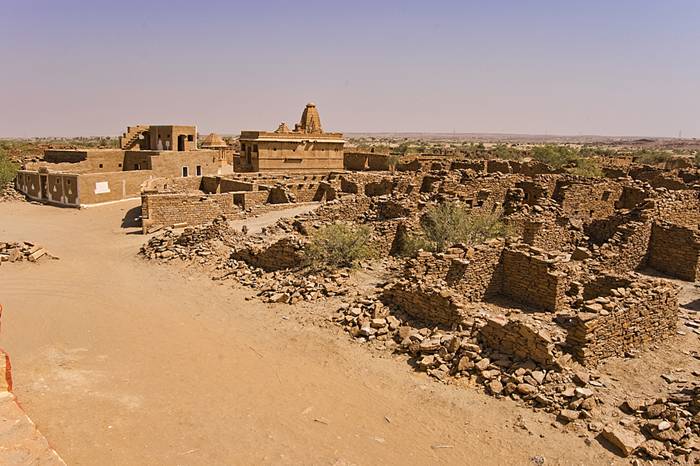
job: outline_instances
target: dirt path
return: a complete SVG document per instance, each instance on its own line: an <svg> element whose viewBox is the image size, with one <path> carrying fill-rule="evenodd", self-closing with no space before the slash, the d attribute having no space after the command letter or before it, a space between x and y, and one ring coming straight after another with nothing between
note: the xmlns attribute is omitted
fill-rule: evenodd
<svg viewBox="0 0 700 466"><path fill-rule="evenodd" d="M28 240L40 243L61 260L0 266L0 301L5 306L1 343L13 359L16 393L25 410L69 465L154 464L532 464L531 458L541 454L548 464L608 464L619 460L598 445L586 446L582 439L551 426L551 418L471 390L440 385L390 359L373 358L370 353L338 334L285 319L283 308L245 300L249 293L178 269L144 262L135 255L145 238L119 227L122 218L135 204L130 202L79 211L19 203L0 204L0 240Z"/></svg>

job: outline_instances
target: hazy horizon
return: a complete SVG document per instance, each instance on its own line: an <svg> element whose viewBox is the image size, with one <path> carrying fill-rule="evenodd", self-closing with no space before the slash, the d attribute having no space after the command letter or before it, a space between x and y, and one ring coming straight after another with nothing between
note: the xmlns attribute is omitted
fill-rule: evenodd
<svg viewBox="0 0 700 466"><path fill-rule="evenodd" d="M272 130L282 121L295 124L308 100L317 103L325 130L351 133L459 133L567 136L662 137L700 138L700 27L700 2L689 0L592 1L478 2L439 1L333 2L308 1L301 4L273 0L261 5L244 2L205 1L198 3L158 0L147 2L4 0L0 28L0 54L6 67L0 78L0 137L116 136L134 124L195 124L201 133L235 134L246 129Z"/></svg>

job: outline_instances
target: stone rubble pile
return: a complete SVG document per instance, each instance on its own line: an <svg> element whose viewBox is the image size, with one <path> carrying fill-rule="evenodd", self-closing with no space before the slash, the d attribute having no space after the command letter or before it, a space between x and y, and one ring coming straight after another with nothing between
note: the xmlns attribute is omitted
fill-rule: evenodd
<svg viewBox="0 0 700 466"><path fill-rule="evenodd" d="M13 184L8 184L0 188L0 202L20 201L25 200L25 196L14 188Z"/></svg>
<svg viewBox="0 0 700 466"><path fill-rule="evenodd" d="M3 262L20 262L26 260L32 262L36 262L40 259L46 257L54 259L57 258L49 254L47 250L40 246L33 243L24 241L25 242L0 242L0 264Z"/></svg>
<svg viewBox="0 0 700 466"><path fill-rule="evenodd" d="M619 408L634 418L621 421L626 427L606 427L602 435L624 455L635 454L657 460L666 460L691 454L697 447L700 436L700 384L697 380L683 384L665 397L647 400L628 399ZM677 382L670 376L666 376L667 381Z"/></svg>
<svg viewBox="0 0 700 466"><path fill-rule="evenodd" d="M207 258L218 253L212 240L217 240L225 244L231 241L233 231L227 225L226 218L222 216L216 219L211 223L203 226L189 227L185 228L183 232L178 233L172 228L167 228L160 234L151 238L148 242L141 247L140 254L149 259L158 259L171 260L177 258L184 260L198 259L202 262L206 262Z"/></svg>
<svg viewBox="0 0 700 466"><path fill-rule="evenodd" d="M598 379L597 373L588 371L575 364L568 355L557 354L557 358L548 365L541 365L531 360L501 353L484 345L479 333L486 319L475 319L473 327L464 329L460 326L452 326L452 330L414 326L408 315L398 310L391 310L379 300L364 298L352 303L346 303L341 306L334 320L360 343L373 342L381 349L408 354L414 367L441 381L446 381L450 378L462 378L483 386L486 392L494 396L521 400L535 408L556 414L560 422L567 423L579 420L584 423L591 423L590 430L597 427L592 421L596 414L600 401L596 395L596 389L603 385Z"/></svg>

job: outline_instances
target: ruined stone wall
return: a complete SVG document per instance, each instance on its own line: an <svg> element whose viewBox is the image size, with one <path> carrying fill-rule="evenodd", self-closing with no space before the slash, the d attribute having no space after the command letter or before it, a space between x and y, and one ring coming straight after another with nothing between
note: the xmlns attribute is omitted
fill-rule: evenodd
<svg viewBox="0 0 700 466"><path fill-rule="evenodd" d="M698 276L698 260L700 256L700 233L697 228L691 228L663 222L653 224L649 245L648 266L682 280L694 281Z"/></svg>
<svg viewBox="0 0 700 466"><path fill-rule="evenodd" d="M549 215L545 216L531 217L521 222L518 229L522 236L522 241L526 244L545 250L556 251L570 251L578 245L583 242L583 231L574 227L570 222L569 218L562 216L554 216Z"/></svg>
<svg viewBox="0 0 700 466"><path fill-rule="evenodd" d="M646 264L652 223L647 219L641 219L624 223L618 226L610 239L594 251L594 256L603 268L620 272L635 271Z"/></svg>
<svg viewBox="0 0 700 466"><path fill-rule="evenodd" d="M671 172L657 168L646 166L631 168L628 173L633 179L643 181L649 184L655 188L664 188L672 190L683 190L688 188L684 181L679 177L677 173Z"/></svg>
<svg viewBox="0 0 700 466"><path fill-rule="evenodd" d="M688 226L692 228L697 227L700 222L700 191L694 190L684 190L667 193L656 200L656 210L659 219L678 225Z"/></svg>
<svg viewBox="0 0 700 466"><path fill-rule="evenodd" d="M615 206L615 202L619 199L622 192L622 188L620 184L612 181L584 182L567 180L559 180L552 197L560 203L563 212L566 216L588 219L596 219L610 217L614 212Z"/></svg>
<svg viewBox="0 0 700 466"><path fill-rule="evenodd" d="M476 302L483 301L486 297L498 295L501 291L503 279L501 259L505 243L499 239L464 250L457 248L452 248L445 254L438 255L427 252L420 253L417 258L407 261L405 268L405 275L421 280L427 283L444 283L460 295L465 302Z"/></svg>
<svg viewBox="0 0 700 466"><path fill-rule="evenodd" d="M615 206L618 209L633 209L639 207L651 194L648 190L641 186L636 186L623 186L621 195Z"/></svg>
<svg viewBox="0 0 700 466"><path fill-rule="evenodd" d="M529 305L549 311L556 311L562 309L566 303L566 292L569 282L565 273L557 269L557 261L539 254L535 250L522 247L505 249L503 253L503 279L502 294L509 297L518 302Z"/></svg>
<svg viewBox="0 0 700 466"><path fill-rule="evenodd" d="M442 180L437 191L442 194L457 197L473 208L478 208L485 211L492 212L497 211L501 209L506 198L507 191L514 187L516 183L522 179L520 176L503 176L499 175L481 176L474 176L466 175L457 180L447 178Z"/></svg>
<svg viewBox="0 0 700 466"><path fill-rule="evenodd" d="M462 305L459 298L451 291L445 288L418 283L413 283L403 280L386 289L382 296L382 300L389 305L396 305L409 315L414 318L427 323L449 325L458 324L468 318L468 313Z"/></svg>
<svg viewBox="0 0 700 466"><path fill-rule="evenodd" d="M161 194L146 193L142 194L142 220L144 231L155 225L170 225L178 223L186 223L190 225L196 225L210 222L220 215L233 216L239 216L241 212L240 208L233 203L233 195L229 193L223 194L182 193L165 193Z"/></svg>
<svg viewBox="0 0 700 466"><path fill-rule="evenodd" d="M369 153L345 152L343 155L343 165L345 170L360 171L367 170L368 166L367 161Z"/></svg>
<svg viewBox="0 0 700 466"><path fill-rule="evenodd" d="M478 173L486 173L486 160L456 160L451 162L450 170L472 170Z"/></svg>
<svg viewBox="0 0 700 466"><path fill-rule="evenodd" d="M256 209L267 203L269 199L270 192L265 190L259 191L249 191L235 192L231 193L233 197L233 203L244 209Z"/></svg>
<svg viewBox="0 0 700 466"><path fill-rule="evenodd" d="M662 281L639 280L632 283L631 287L614 289L610 296L586 302L578 311L567 334L566 342L568 349L578 361L587 366L594 366L604 359L613 356L623 356L627 352L646 347L650 344L659 342L675 333L678 317L678 288Z"/></svg>
<svg viewBox="0 0 700 466"><path fill-rule="evenodd" d="M554 362L554 344L550 335L547 330L534 323L516 319L509 319L503 316L495 316L487 319L486 324L479 331L479 338L485 345L501 353L511 355L524 360L530 359L546 367Z"/></svg>
<svg viewBox="0 0 700 466"><path fill-rule="evenodd" d="M303 245L299 238L293 236L289 236L269 242L255 244L255 243L245 244L235 248L231 252L231 258L237 260L243 261L250 265L260 268L266 271L274 271L299 267L304 264Z"/></svg>

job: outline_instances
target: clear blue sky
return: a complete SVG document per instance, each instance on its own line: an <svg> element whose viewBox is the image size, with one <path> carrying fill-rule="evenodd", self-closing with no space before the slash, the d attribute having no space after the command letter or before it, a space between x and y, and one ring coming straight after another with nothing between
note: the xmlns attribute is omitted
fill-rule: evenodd
<svg viewBox="0 0 700 466"><path fill-rule="evenodd" d="M0 136L113 135L134 124L197 124L201 132L235 133L243 129L274 129L280 121L295 122L307 101L317 102L325 129L351 132L372 131L484 132L672 136L700 137L700 1L692 0L372 1L267 1L0 0Z"/></svg>

